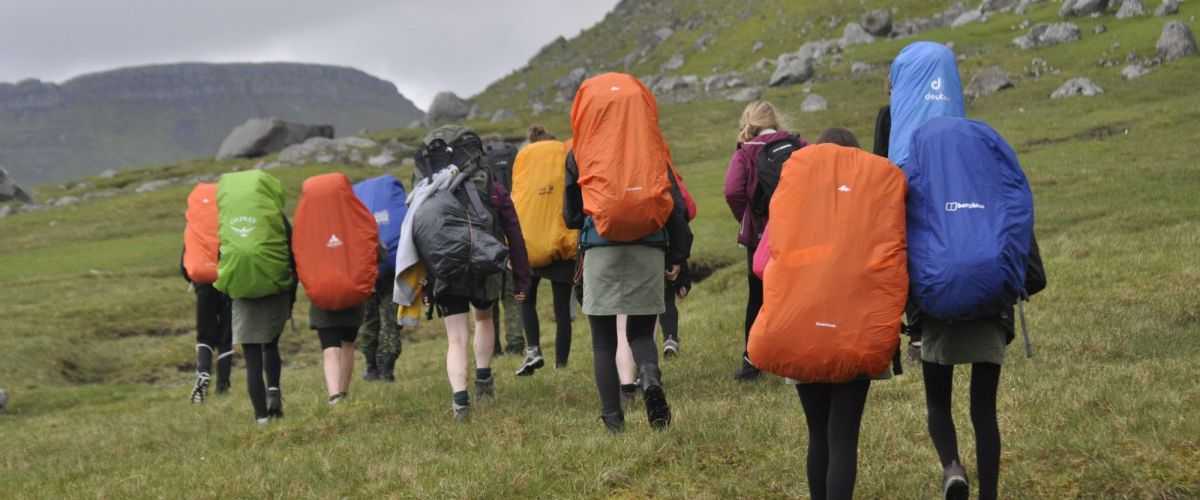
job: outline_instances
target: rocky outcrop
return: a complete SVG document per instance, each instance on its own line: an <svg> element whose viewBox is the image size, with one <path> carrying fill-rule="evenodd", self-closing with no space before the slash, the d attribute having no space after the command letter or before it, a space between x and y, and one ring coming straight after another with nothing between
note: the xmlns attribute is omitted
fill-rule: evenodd
<svg viewBox="0 0 1200 500"><path fill-rule="evenodd" d="M1063 18L1074 17L1084 17L1101 14L1109 7L1109 0L1064 0L1060 9L1059 15Z"/></svg>
<svg viewBox="0 0 1200 500"><path fill-rule="evenodd" d="M878 9L867 12L863 15L861 21L861 25L866 32L874 36L881 37L889 36L892 32L893 23L890 10L885 9Z"/></svg>
<svg viewBox="0 0 1200 500"><path fill-rule="evenodd" d="M1050 95L1051 99L1059 99L1077 96L1094 96L1103 93L1103 89L1086 78L1072 78Z"/></svg>
<svg viewBox="0 0 1200 500"><path fill-rule="evenodd" d="M1007 73L997 66L991 66L977 73L972 79L965 89L964 94L977 99L984 96L994 93L1000 90L1014 87L1014 84Z"/></svg>
<svg viewBox="0 0 1200 500"><path fill-rule="evenodd" d="M811 79L815 74L813 56L806 56L800 52L782 54L778 59L775 70L768 82L769 86L773 87L803 83Z"/></svg>
<svg viewBox="0 0 1200 500"><path fill-rule="evenodd" d="M217 161L235 158L254 158L280 151L290 145L301 143L313 137L333 138L334 128L330 125L311 125L292 123L274 118L269 119L252 119L231 131L223 142L216 156Z"/></svg>
<svg viewBox="0 0 1200 500"><path fill-rule="evenodd" d="M1149 15L1150 13L1141 0L1124 0L1115 17L1118 19L1126 19L1137 16Z"/></svg>
<svg viewBox="0 0 1200 500"><path fill-rule="evenodd" d="M0 202L6 202L12 200L16 200L23 203L32 204L34 201L32 197L17 184L15 180L11 177L6 169L0 166Z"/></svg>
<svg viewBox="0 0 1200 500"><path fill-rule="evenodd" d="M1029 33L1013 40L1014 46L1023 49L1041 48L1066 43L1078 41L1082 39L1081 29L1073 23L1066 22L1053 24L1045 23L1039 23L1031 28Z"/></svg>
<svg viewBox="0 0 1200 500"><path fill-rule="evenodd" d="M1148 74L1150 70L1138 64L1125 66L1120 72L1120 76L1126 80L1132 80Z"/></svg>
<svg viewBox="0 0 1200 500"><path fill-rule="evenodd" d="M506 108L501 108L494 113L490 119L491 123L500 123L506 121L516 120L516 115L511 111Z"/></svg>
<svg viewBox="0 0 1200 500"><path fill-rule="evenodd" d="M844 47L863 44L869 44L875 42L875 37L869 33L859 23L848 23L843 30L843 35L840 41L840 45Z"/></svg>
<svg viewBox="0 0 1200 500"><path fill-rule="evenodd" d="M431 104L426 114L425 123L429 125L466 119L470 112L472 104L468 101L461 98L452 92L445 91L437 94Z"/></svg>
<svg viewBox="0 0 1200 500"><path fill-rule="evenodd" d="M1173 15L1178 13L1178 2L1175 0L1163 0L1161 4L1154 10L1154 16L1159 17L1163 17Z"/></svg>
<svg viewBox="0 0 1200 500"><path fill-rule="evenodd" d="M801 104L801 111L806 113L824 111L828 109L828 103L826 99L816 94L809 94Z"/></svg>
<svg viewBox="0 0 1200 500"><path fill-rule="evenodd" d="M1156 44L1157 56L1166 61L1172 61L1181 57L1197 54L1197 41L1195 35L1187 25L1179 21L1170 21L1165 24L1161 35Z"/></svg>

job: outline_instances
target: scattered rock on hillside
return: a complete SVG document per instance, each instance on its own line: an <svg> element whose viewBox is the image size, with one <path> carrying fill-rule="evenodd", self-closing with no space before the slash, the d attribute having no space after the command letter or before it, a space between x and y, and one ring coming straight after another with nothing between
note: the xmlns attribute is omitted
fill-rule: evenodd
<svg viewBox="0 0 1200 500"><path fill-rule="evenodd" d="M775 66L778 63L774 60L763 58L758 61L751 66L751 69L757 71L765 71Z"/></svg>
<svg viewBox="0 0 1200 500"><path fill-rule="evenodd" d="M506 121L515 120L516 116L513 112L505 108L501 108L494 113L491 118L491 123L498 123Z"/></svg>
<svg viewBox="0 0 1200 500"><path fill-rule="evenodd" d="M840 41L840 46L845 47L863 44L875 43L875 37L870 34L858 23L851 22L846 25L843 31L843 35Z"/></svg>
<svg viewBox="0 0 1200 500"><path fill-rule="evenodd" d="M1044 3L1049 0L1020 0L1017 6L1013 11L1018 14L1023 14L1027 12L1032 5Z"/></svg>
<svg viewBox="0 0 1200 500"><path fill-rule="evenodd" d="M277 158L278 163L295 165L310 162L324 164L336 162L343 163L363 163L364 159L363 154L360 150L377 148L379 144L368 139L350 136L335 139L321 138L313 138L301 144L291 146L280 152Z"/></svg>
<svg viewBox="0 0 1200 500"><path fill-rule="evenodd" d="M156 191L172 184L172 180L168 179L161 180L149 181L141 184L135 189L135 193L148 193Z"/></svg>
<svg viewBox="0 0 1200 500"><path fill-rule="evenodd" d="M835 54L842 52L841 39L827 39L808 42L802 45L796 53L802 57L814 59L818 61L826 55Z"/></svg>
<svg viewBox="0 0 1200 500"><path fill-rule="evenodd" d="M98 175L99 178L104 179L111 179L116 177L120 173L116 170L111 168L105 170Z"/></svg>
<svg viewBox="0 0 1200 500"><path fill-rule="evenodd" d="M0 205L0 218L8 217L13 211L12 207L8 205Z"/></svg>
<svg viewBox="0 0 1200 500"><path fill-rule="evenodd" d="M437 94L431 104L426 114L425 124L431 125L443 122L457 121L464 119L469 115L471 108L471 103L461 98L452 92L445 91Z"/></svg>
<svg viewBox="0 0 1200 500"><path fill-rule="evenodd" d="M1106 32L1108 27L1104 24L1097 24L1093 29L1093 34L1102 34Z"/></svg>
<svg viewBox="0 0 1200 500"><path fill-rule="evenodd" d="M467 120L479 120L489 117L486 113L481 107L476 104L473 104L470 109L467 116Z"/></svg>
<svg viewBox="0 0 1200 500"><path fill-rule="evenodd" d="M774 87L785 85L790 85L802 83L814 77L815 71L812 57L805 57L798 52L781 54L778 60L776 69L769 80L769 86Z"/></svg>
<svg viewBox="0 0 1200 500"><path fill-rule="evenodd" d="M806 113L824 111L828 109L828 103L826 99L816 94L809 94L801 104L801 111Z"/></svg>
<svg viewBox="0 0 1200 500"><path fill-rule="evenodd" d="M565 76L556 80L554 85L557 89L558 93L555 100L560 103L573 102L576 94L579 88L588 76L588 71L582 67L577 67L572 70Z"/></svg>
<svg viewBox="0 0 1200 500"><path fill-rule="evenodd" d="M684 65L685 61L684 57L681 53L676 53L665 63L661 67L662 72L670 72L676 70L680 68Z"/></svg>
<svg viewBox="0 0 1200 500"><path fill-rule="evenodd" d="M3 167L0 167L0 202L12 200L17 200L27 204L32 204L35 200L23 189L22 189Z"/></svg>
<svg viewBox="0 0 1200 500"><path fill-rule="evenodd" d="M953 28L961 27L971 23L981 22L985 22L986 20L985 16L982 10L977 9L973 10L969 10L959 15L950 25Z"/></svg>
<svg viewBox="0 0 1200 500"><path fill-rule="evenodd" d="M216 158L218 160L225 160L233 158L255 158L279 151L290 145L301 143L312 137L334 137L334 128L330 125L310 125L286 122L275 118L264 119L254 118L232 130L222 143Z"/></svg>
<svg viewBox="0 0 1200 500"><path fill-rule="evenodd" d="M1132 64L1134 65L1129 65L1123 68L1120 73L1121 77L1126 80L1132 80L1148 74L1150 71L1139 64Z"/></svg>
<svg viewBox="0 0 1200 500"><path fill-rule="evenodd" d="M729 100L735 102L745 102L754 101L760 99L762 94L762 89L753 87L747 87L729 93L726 97Z"/></svg>
<svg viewBox="0 0 1200 500"><path fill-rule="evenodd" d="M1161 36L1156 44L1157 56L1166 61L1172 61L1181 57L1197 54L1197 41L1195 35L1187 25L1179 21L1170 21L1165 24Z"/></svg>
<svg viewBox="0 0 1200 500"><path fill-rule="evenodd" d="M851 66L851 73L854 75L859 75L867 73L871 70L871 65L863 62L853 62Z"/></svg>
<svg viewBox="0 0 1200 500"><path fill-rule="evenodd" d="M863 15L861 21L861 25L866 32L874 36L881 37L885 37L891 34L893 26L891 12L886 9L878 9L867 12Z"/></svg>
<svg viewBox="0 0 1200 500"><path fill-rule="evenodd" d="M1176 14L1178 13L1178 4L1176 0L1164 0L1155 10L1154 15L1157 17L1163 17Z"/></svg>
<svg viewBox="0 0 1200 500"><path fill-rule="evenodd" d="M1081 30L1073 23L1065 22L1056 24L1039 23L1032 28L1028 34L1014 39L1013 43L1017 48L1026 49L1046 47L1060 44L1082 40Z"/></svg>
<svg viewBox="0 0 1200 500"><path fill-rule="evenodd" d="M994 93L1000 90L1014 87L1014 82L1010 79L1009 75L997 66L991 66L977 73L972 79L965 89L964 94L971 96L977 99L984 96Z"/></svg>
<svg viewBox="0 0 1200 500"><path fill-rule="evenodd" d="M705 93L709 93L718 92L723 90L744 87L746 83L742 74L735 72L725 73L727 74L709 76L703 79L703 88Z"/></svg>
<svg viewBox="0 0 1200 500"><path fill-rule="evenodd" d="M1109 7L1109 0L1064 0L1060 9L1059 15L1063 18L1072 17L1084 17L1102 14Z"/></svg>
<svg viewBox="0 0 1200 500"><path fill-rule="evenodd" d="M669 27L664 27L659 29L654 32L655 39L656 37L659 43L664 42L671 37L673 33L673 29Z"/></svg>
<svg viewBox="0 0 1200 500"><path fill-rule="evenodd" d="M1051 94L1050 99L1059 99L1082 95L1083 96L1094 96L1103 93L1103 89L1098 86L1086 78L1073 78Z"/></svg>
<svg viewBox="0 0 1200 500"><path fill-rule="evenodd" d="M752 47L751 50L751 54L756 53L764 47L764 43L761 41L756 41Z"/></svg>
<svg viewBox="0 0 1200 500"><path fill-rule="evenodd" d="M367 163L372 167L383 168L388 166L395 162L396 158L391 152L386 150L376 155L372 156L367 159Z"/></svg>
<svg viewBox="0 0 1200 500"><path fill-rule="evenodd" d="M1125 19L1137 16L1147 15L1150 13L1141 0L1124 0L1115 17L1118 19Z"/></svg>
<svg viewBox="0 0 1200 500"><path fill-rule="evenodd" d="M58 207L69 206L77 204L81 200L77 197L71 196L64 196L53 201L52 206Z"/></svg>
<svg viewBox="0 0 1200 500"><path fill-rule="evenodd" d="M717 37L715 33L707 33L700 37L693 43L692 47L696 50L702 52L706 51L709 44L716 40Z"/></svg>
<svg viewBox="0 0 1200 500"><path fill-rule="evenodd" d="M531 104L532 113L536 116L544 113L550 111L550 107L544 103L538 101Z"/></svg>

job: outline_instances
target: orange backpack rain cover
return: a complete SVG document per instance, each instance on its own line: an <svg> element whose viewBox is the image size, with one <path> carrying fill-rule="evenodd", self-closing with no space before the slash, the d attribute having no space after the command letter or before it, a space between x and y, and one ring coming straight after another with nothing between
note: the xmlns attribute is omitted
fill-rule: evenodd
<svg viewBox="0 0 1200 500"><path fill-rule="evenodd" d="M575 258L579 232L567 229L563 215L566 149L563 142L548 140L533 143L520 150L514 161L512 175L512 197L524 235L530 266L536 268L545 266L554 261L570 260Z"/></svg>
<svg viewBox="0 0 1200 500"><path fill-rule="evenodd" d="M764 302L748 340L749 361L761 369L804 382L829 383L847 382L861 375L877 376L887 370L899 341L900 323L908 292L905 203L906 182L902 171L886 159L855 148L824 144L799 149L785 164L770 208L769 259L764 272Z"/></svg>
<svg viewBox="0 0 1200 500"><path fill-rule="evenodd" d="M353 192L351 184L344 174L330 173L310 178L304 182L300 200L296 211L292 245L298 275L312 303L324 310L335 311L357 306L365 302L373 291L378 274L378 228L373 216Z"/></svg>
<svg viewBox="0 0 1200 500"><path fill-rule="evenodd" d="M183 265L191 281L200 284L213 284L217 279L217 265L220 243L218 231L217 183L199 183L188 196L188 204L185 216L187 221L184 233L184 246Z"/></svg>
<svg viewBox="0 0 1200 500"><path fill-rule="evenodd" d="M585 214L592 217L599 236L615 242L635 242L662 229L674 205L670 192L670 181L666 174L671 157L659 128L657 108L654 96L641 81L629 75L617 73L605 73L585 81L580 88L572 109L573 149L579 171L578 184L581 188Z"/></svg>

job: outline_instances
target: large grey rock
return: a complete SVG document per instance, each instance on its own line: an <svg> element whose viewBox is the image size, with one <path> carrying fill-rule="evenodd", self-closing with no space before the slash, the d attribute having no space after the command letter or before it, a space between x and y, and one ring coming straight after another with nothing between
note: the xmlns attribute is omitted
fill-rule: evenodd
<svg viewBox="0 0 1200 500"><path fill-rule="evenodd" d="M805 58L810 58L818 61L826 55L836 54L842 51L841 39L827 39L825 40L820 40L804 43L795 54Z"/></svg>
<svg viewBox="0 0 1200 500"><path fill-rule="evenodd" d="M878 9L867 12L863 15L861 21L861 25L866 32L874 36L881 37L885 37L891 34L893 25L891 12L886 9Z"/></svg>
<svg viewBox="0 0 1200 500"><path fill-rule="evenodd" d="M301 143L312 137L334 137L334 128L330 125L310 125L287 122L276 118L263 119L255 118L232 130L222 143L216 158L218 160L225 160L233 158L254 158L277 152L290 145Z"/></svg>
<svg viewBox="0 0 1200 500"><path fill-rule="evenodd" d="M984 96L989 95L1003 89L1012 88L1014 84L1007 73L997 66L991 66L977 73L972 79L964 91L965 95L971 96L977 99Z"/></svg>
<svg viewBox="0 0 1200 500"><path fill-rule="evenodd" d="M1179 21L1169 21L1164 25L1162 33L1156 45L1157 55L1164 60L1171 61L1186 56L1197 54L1197 41L1195 35L1187 25Z"/></svg>
<svg viewBox="0 0 1200 500"><path fill-rule="evenodd" d="M1064 18L1071 17L1084 17L1101 14L1109 7L1109 0L1064 0L1060 9L1059 15Z"/></svg>
<svg viewBox="0 0 1200 500"><path fill-rule="evenodd" d="M826 99L816 94L809 94L801 104L801 111L807 113L812 112L825 111L828 107L828 103Z"/></svg>
<svg viewBox="0 0 1200 500"><path fill-rule="evenodd" d="M0 202L15 200L21 201L22 203L31 204L35 201L24 189L22 189L3 167L0 167Z"/></svg>
<svg viewBox="0 0 1200 500"><path fill-rule="evenodd" d="M1047 47L1060 44L1078 41L1082 39L1082 33L1078 26L1073 23L1064 22L1052 24L1039 23L1032 27L1029 33L1013 40L1013 44L1018 48L1025 49Z"/></svg>
<svg viewBox="0 0 1200 500"><path fill-rule="evenodd" d="M1020 4L1020 0L983 0L978 9L981 12L985 14L990 13L1007 11L1015 9Z"/></svg>
<svg viewBox="0 0 1200 500"><path fill-rule="evenodd" d="M1178 13L1178 2L1175 0L1163 0L1161 4L1155 9L1154 14L1157 17L1163 17L1176 14Z"/></svg>
<svg viewBox="0 0 1200 500"><path fill-rule="evenodd" d="M491 123L498 123L506 121L515 120L517 116L511 111L506 108L501 108L494 113L491 118Z"/></svg>
<svg viewBox="0 0 1200 500"><path fill-rule="evenodd" d="M1094 96L1103 93L1103 89L1098 86L1086 78L1072 78L1050 95L1051 99L1059 99L1082 95L1083 96Z"/></svg>
<svg viewBox="0 0 1200 500"><path fill-rule="evenodd" d="M670 72L676 70L680 68L684 65L685 61L684 57L681 53L676 53L665 63L661 67L662 72Z"/></svg>
<svg viewBox="0 0 1200 500"><path fill-rule="evenodd" d="M1133 64L1125 67L1121 70L1120 75L1124 80L1132 80L1148 74L1150 70L1138 64Z"/></svg>
<svg viewBox="0 0 1200 500"><path fill-rule="evenodd" d="M588 72L585 68L577 67L563 77L558 79L555 83L558 93L556 101L562 103L573 102L580 86L588 78Z"/></svg>
<svg viewBox="0 0 1200 500"><path fill-rule="evenodd" d="M864 74L870 71L872 68L870 64L862 62L853 62L851 66L851 74L856 75Z"/></svg>
<svg viewBox="0 0 1200 500"><path fill-rule="evenodd" d="M1102 34L1106 32L1107 32L1107 27L1105 24L1101 23L1102 24L1097 24L1093 29L1093 34L1097 34L1095 35Z"/></svg>
<svg viewBox="0 0 1200 500"><path fill-rule="evenodd" d="M13 209L9 205L5 204L6 205L0 205L0 218L6 217L12 213Z"/></svg>
<svg viewBox="0 0 1200 500"><path fill-rule="evenodd" d="M1150 13L1141 0L1124 0L1115 17L1118 19L1125 19L1137 16L1149 15Z"/></svg>
<svg viewBox="0 0 1200 500"><path fill-rule="evenodd" d="M973 23L984 21L984 13L980 10L976 9L974 10L969 10L959 15L950 25L953 28L957 28Z"/></svg>
<svg viewBox="0 0 1200 500"><path fill-rule="evenodd" d="M654 33L655 38L660 42L664 42L671 37L673 33L673 29L669 27L658 28Z"/></svg>
<svg viewBox="0 0 1200 500"><path fill-rule="evenodd" d="M768 85L773 87L803 83L811 79L816 74L812 57L806 57L797 52L795 53L786 53L781 55L778 60L776 69L769 80Z"/></svg>
<svg viewBox="0 0 1200 500"><path fill-rule="evenodd" d="M842 38L840 40L840 45L846 47L856 45L875 43L875 37L866 31L860 24L852 22L847 24L844 29Z"/></svg>
<svg viewBox="0 0 1200 500"><path fill-rule="evenodd" d="M758 100L762 97L762 89L753 87L747 87L728 93L726 99L735 102L748 102Z"/></svg>
<svg viewBox="0 0 1200 500"><path fill-rule="evenodd" d="M703 79L702 84L705 93L711 93L729 89L744 87L746 83L742 74L735 72L731 72L720 75L713 75Z"/></svg>
<svg viewBox="0 0 1200 500"><path fill-rule="evenodd" d="M471 109L471 103L461 98L452 92L445 91L437 94L431 104L426 114L426 124L432 124L461 120L467 118Z"/></svg>

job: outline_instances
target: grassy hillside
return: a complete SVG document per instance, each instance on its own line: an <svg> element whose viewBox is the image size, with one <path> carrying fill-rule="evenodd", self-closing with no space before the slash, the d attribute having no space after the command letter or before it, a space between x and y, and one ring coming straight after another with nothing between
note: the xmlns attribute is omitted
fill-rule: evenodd
<svg viewBox="0 0 1200 500"><path fill-rule="evenodd" d="M628 413L628 432L613 438L598 423L588 327L578 320L570 368L520 379L511 375L519 359L498 359L497 402L477 407L472 425L451 425L441 324L430 322L407 338L395 385L353 383L349 405L326 407L316 337L306 329L307 303L302 300L294 313L300 332L283 334L285 420L266 426L253 425L242 373L235 370L233 393L198 408L187 403L193 359L193 301L176 272L186 185L0 219L0 385L12 395L9 413L0 416L0 492L15 497L283 496L804 498L804 419L793 389L772 377L746 385L730 381L741 351L741 315L745 298L744 251L734 245L736 228L720 192L742 105L716 100L662 107L664 133L697 201L695 260L718 268L681 306L682 357L664 363L666 390L677 419L668 432L651 433L638 406ZM1047 2L1024 16L1001 13L985 24L926 32L918 38L955 43L965 83L980 68L996 63L1017 79L1016 87L968 104L968 115L992 123L1017 149L1036 196L1038 235L1051 285L1028 308L1036 358L1027 361L1014 346L1002 373L999 412L1004 444L1001 492L1017 498L1075 497L1193 498L1200 495L1200 396L1193 372L1200 361L1200 219L1197 210L1200 170L1190 153L1200 136L1200 96L1193 88L1200 57L1182 58L1129 83L1096 60L1152 52L1163 20L1155 18L1080 20L1084 41L1030 52L1010 48L1020 22L1057 20L1057 4ZM932 498L937 495L941 471L925 427L921 374L914 366L903 378L872 384L860 442L858 497ZM869 149L888 61L913 38L853 47L810 88L830 101L829 111L799 114L802 86L770 90L764 97L791 112L793 127L811 139L827 126L848 126ZM822 35L827 15L841 9L843 22L878 3L815 2L806 18L792 2L761 2L754 12L781 7L791 16L777 29L756 15L743 20L722 2L697 2L678 9L729 21L710 49L714 62L735 67L757 37L765 41L767 58ZM250 166L201 160L125 172L114 180L91 180L97 190L154 178L183 177ZM610 19L562 48L576 57L624 57L629 46ZM502 104L519 80L548 82L578 64L564 61L509 76L478 99ZM966 370L958 370L955 408L962 454L973 477L973 442L967 409ZM1074 76L1087 76L1106 90L1101 96L1050 101L1049 93ZM294 207L302 179L330 168L314 165L273 170L289 188L289 206ZM942 10L941 1L899 1L900 18ZM537 118L551 130L568 136L567 116L556 111ZM1058 70L1037 78L1024 73L1036 57ZM849 61L865 61L879 69L862 76L849 75ZM517 126L477 124L480 129L520 135ZM1185 1L1177 20L1200 14L1200 6ZM355 180L379 174L378 169L344 169ZM379 134L411 141L419 130ZM1108 33L1091 35L1096 23L1108 24ZM815 31L795 36L807 18ZM1102 56L1119 41L1117 55ZM687 58L705 68L704 56Z"/></svg>

